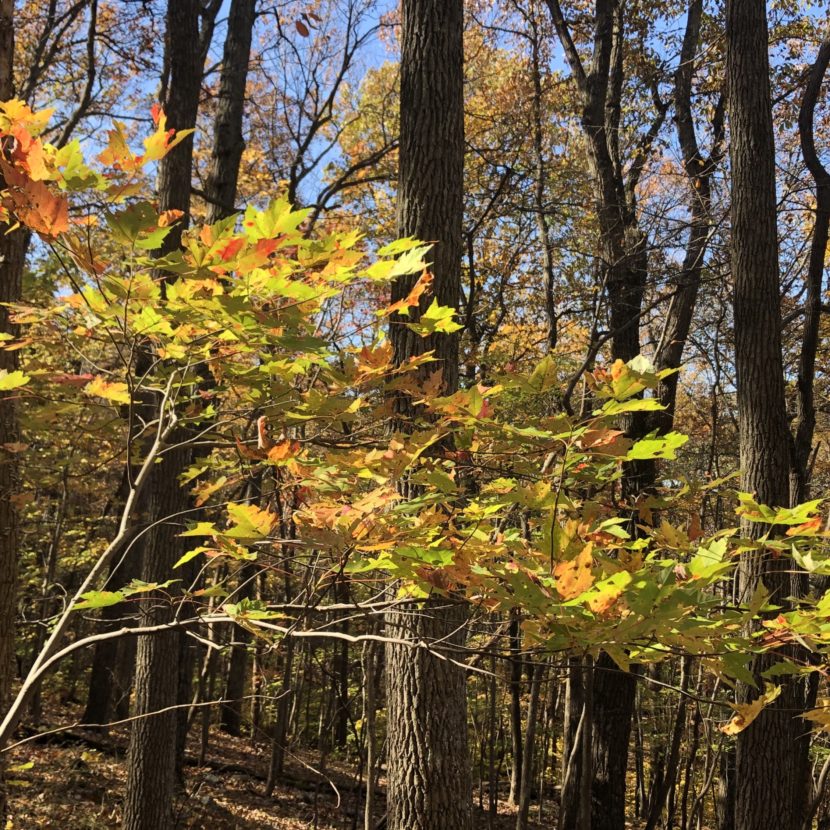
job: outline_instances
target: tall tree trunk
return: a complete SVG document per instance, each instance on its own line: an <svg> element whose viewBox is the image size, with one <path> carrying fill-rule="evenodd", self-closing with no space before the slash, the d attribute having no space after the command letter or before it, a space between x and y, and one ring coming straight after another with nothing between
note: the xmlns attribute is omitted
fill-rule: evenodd
<svg viewBox="0 0 830 830"><path fill-rule="evenodd" d="M523 762L518 803L519 809L517 815L516 830L527 830L528 825L530 804L532 793L534 751L537 727L540 693L545 663L540 661L532 669L530 696L527 713L527 723L524 747Z"/></svg>
<svg viewBox="0 0 830 830"><path fill-rule="evenodd" d="M213 223L231 215L235 209L240 162L245 146L243 131L245 99L253 29L256 18L255 0L232 0L228 16L215 118L214 122L210 166L205 186L205 196L208 202L207 221ZM221 728L232 735L240 735L242 718L242 705L249 659L248 646L251 636L247 629L233 625L233 642L220 718ZM239 600L252 598L255 590L255 566L243 566L240 575L241 586L235 595ZM251 488L258 491L260 487L259 480L251 483Z"/></svg>
<svg viewBox="0 0 830 830"><path fill-rule="evenodd" d="M88 724L107 724L114 712L118 718L124 714L123 701L129 698L131 683L124 683L125 658L131 657L132 666L128 667L126 675L131 681L134 668L135 638L130 637L103 640L97 643L94 650L86 704L81 722ZM137 538L146 527L147 498L145 494L140 500L140 513L132 532L126 536L120 552L115 555L107 580L106 586L115 589L140 577L141 553L142 542ZM98 620L103 631L114 631L125 616L130 616L135 624L135 617L121 604L102 607ZM128 489L131 475L137 474L138 468L128 466L123 470L121 486L114 500L121 508Z"/></svg>
<svg viewBox="0 0 830 830"><path fill-rule="evenodd" d="M789 505L790 437L786 416L782 354L776 200L775 151L770 92L766 3L762 0L729 0L727 7L727 77L729 93L732 234L731 257L734 286L734 326L742 488L763 504L776 507ZM737 830L764 830L771 827L796 830L801 824L802 781L796 780L803 769L800 757L805 750L804 727L797 715L805 706L803 683L788 681L778 699L737 737L735 822ZM774 558L764 551L745 552L739 567L740 593L745 601L763 584L776 604L786 605L788 597L799 594L799 575L792 576L793 563L786 557ZM770 657L758 656L751 665L756 676L769 666ZM757 524L744 526L745 534L756 537L767 529ZM757 694L745 688L745 697Z"/></svg>
<svg viewBox="0 0 830 830"><path fill-rule="evenodd" d="M462 245L464 141L463 71L463 0L402 0L398 209L398 234L436 242L431 252L434 296L441 305L459 308ZM389 830L469 830L471 826L471 788L466 729L466 673L462 667L435 657L425 649L398 644L387 644L388 760ZM387 616L387 630L392 636L430 643L438 641L460 646L465 640L465 609L454 601L440 600L398 609ZM458 336L437 334L423 339L406 327L400 316L391 320L390 337L397 363L434 349L445 395L458 388ZM411 401L399 396L395 402L401 428L406 429L406 419L414 414ZM392 301L408 295L415 277L403 277L393 285Z"/></svg>
<svg viewBox="0 0 830 830"><path fill-rule="evenodd" d="M178 701L180 650L179 634L176 630L139 638L136 650L135 689L135 719L132 724L128 757L128 771L124 805L123 830L171 830L173 820L172 805L175 790L178 716L174 707ZM179 535L181 528L175 517L186 506L177 478L170 471L180 469L189 452L187 447L179 447L166 454L152 481L151 509L160 522L147 536L141 578L148 582L165 581L184 548ZM172 621L175 611L169 596L154 592L141 602L141 625L157 625Z"/></svg>
<svg viewBox="0 0 830 830"><path fill-rule="evenodd" d="M703 156L699 147L692 108L692 90L703 10L703 0L690 0L678 67L675 76L675 106L677 133L689 187L690 224L683 264L666 315L665 323L655 354L655 366L660 370L680 367L696 304L704 262L712 227L711 211L711 178L722 158L724 150L724 96L719 97L712 119L713 147L707 158ZM654 423L662 433L670 431L674 421L678 379L675 372L660 382L659 397L664 410L654 415Z"/></svg>
<svg viewBox="0 0 830 830"><path fill-rule="evenodd" d="M251 632L235 623L232 627L232 640L231 651L223 697L224 701L220 710L220 728L229 734L237 736L241 734L243 700L248 672L249 655L248 646L251 640ZM234 602L253 598L255 592L257 567L255 563L245 563L240 570L240 586L234 593Z"/></svg>
<svg viewBox="0 0 830 830"><path fill-rule="evenodd" d="M464 670L448 660L440 660L424 648L387 644L388 776L388 797L389 830L444 830L448 828L471 829L471 787L466 734L466 678ZM450 647L463 645L466 608L452 601L435 601L387 615L386 636L430 643L442 642Z"/></svg>
<svg viewBox="0 0 830 830"><path fill-rule="evenodd" d="M510 632L509 636L510 644L510 656L509 660L510 672L509 690L510 694L511 758L511 776L508 802L512 805L518 804L519 794L522 776L523 758L522 720L521 707L521 688L522 670L521 643L519 613L518 609L512 609L511 613Z"/></svg>
<svg viewBox="0 0 830 830"><path fill-rule="evenodd" d="M816 352L818 348L824 266L828 243L828 229L830 225L830 174L822 163L816 150L814 114L830 59L830 39L822 43L809 75L799 113L799 132L802 154L816 185L816 210L811 242L806 283L807 291L801 349L799 359L796 405L796 417L794 425L794 454L791 487L791 504L795 505L808 498L808 484L809 466L816 420L814 389Z"/></svg>
<svg viewBox="0 0 830 830"><path fill-rule="evenodd" d="M180 666L182 643L179 633L166 633L140 639L136 651L135 713L130 742L123 826L127 830L169 830L172 826L172 804L175 786L179 719L173 707L178 702L179 676L171 667ZM179 131L195 127L201 81L201 56L199 46L200 3L196 0L170 0L167 11L166 63L169 69L164 105L170 127ZM144 581L153 582L166 580L183 549L177 515L189 507L188 497L178 482L178 475L187 465L190 455L189 446L180 446L165 453L163 463L157 466L149 487L150 518L155 525L145 538L142 573ZM160 161L158 183L160 210L180 209L187 219L190 207L193 141L191 135ZM172 620L174 609L167 598L151 594L142 603L142 614L149 625ZM164 252L180 247L182 226L176 225L165 241ZM185 436L178 432L172 439L181 441Z"/></svg>
<svg viewBox="0 0 830 830"><path fill-rule="evenodd" d="M584 687L582 661L577 657L569 657L566 692L563 718L563 735L562 770L560 789L559 820L559 830L577 830L579 817L578 803L578 795L581 790L581 767L579 747L581 731L584 727Z"/></svg>
<svg viewBox="0 0 830 830"><path fill-rule="evenodd" d="M229 12L220 79L216 117L214 123L214 141L211 154L211 164L205 187L205 194L209 202L208 222L212 223L233 213L236 197L240 162L245 146L243 131L244 106L253 28L256 16L255 0L232 0Z"/></svg>
<svg viewBox="0 0 830 830"><path fill-rule="evenodd" d="M655 110L652 123L635 150L627 169L623 166L620 138L624 65L625 20L622 0L596 0L593 27L593 48L589 65L583 64L558 0L546 1L579 94L582 130L586 141L588 166L593 186L599 234L598 271L607 298L612 360L630 361L640 353L640 321L648 270L647 239L638 223L636 192L640 177L666 116L667 106L654 92ZM607 656L601 656L596 663L597 675L593 696L593 827L605 830L624 830L626 769L636 686L634 677L617 669ZM639 495L654 484L654 462L630 462L625 465L622 482L623 501L632 509ZM643 412L622 419L621 427L635 440L648 432L649 424Z"/></svg>
<svg viewBox="0 0 830 830"><path fill-rule="evenodd" d="M15 500L20 484L20 473L17 453L2 450L3 445L12 445L20 441L15 399L15 390L8 392L0 392L0 711L6 711L10 700L13 680L15 676L15 640L16 594L18 559L18 518ZM16 328L11 322L8 307L3 304L17 302L21 299L22 276L27 240L26 232L19 230L9 233L9 227L0 225L0 334L16 336ZM14 0L0 0L0 100L8 100L14 96L13 65L15 43L14 34ZM15 350L0 350L0 371L12 372L17 369L19 352ZM0 760L0 822L4 822L7 810L6 791L4 780L4 763ZM0 176L0 191L5 185Z"/></svg>

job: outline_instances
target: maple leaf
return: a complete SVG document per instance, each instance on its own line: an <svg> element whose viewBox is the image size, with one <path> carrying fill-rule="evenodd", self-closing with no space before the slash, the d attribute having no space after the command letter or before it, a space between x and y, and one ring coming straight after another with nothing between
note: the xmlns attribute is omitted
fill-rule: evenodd
<svg viewBox="0 0 830 830"><path fill-rule="evenodd" d="M129 404L131 400L127 384L122 382L108 382L103 377L98 376L84 387L85 394L103 398L119 404Z"/></svg>
<svg viewBox="0 0 830 830"><path fill-rule="evenodd" d="M276 524L278 517L269 511L260 509L254 505L248 504L229 504L227 508L228 515L235 524L225 535L231 537L241 539L259 539L267 536Z"/></svg>
<svg viewBox="0 0 830 830"><path fill-rule="evenodd" d="M220 248L217 252L221 260L226 262L233 259L245 245L245 241L244 238L238 237L231 239Z"/></svg>
<svg viewBox="0 0 830 830"><path fill-rule="evenodd" d="M564 600L570 600L580 595L590 588L594 580L592 569L593 557L593 542L588 542L574 559L559 562L554 569L554 578L558 592Z"/></svg>
<svg viewBox="0 0 830 830"><path fill-rule="evenodd" d="M786 536L814 536L822 530L823 520L821 516L817 515L800 525L794 527L790 527L786 532Z"/></svg>
<svg viewBox="0 0 830 830"><path fill-rule="evenodd" d="M748 727L758 716L765 707L779 696L781 691L781 686L768 686L765 693L753 701L743 704L730 704L736 713L727 723L720 726L719 730L728 735L736 735Z"/></svg>
<svg viewBox="0 0 830 830"><path fill-rule="evenodd" d="M158 218L158 227L166 227L171 225L185 214L182 210L175 209L171 209L162 212Z"/></svg>
<svg viewBox="0 0 830 830"><path fill-rule="evenodd" d="M805 712L802 717L816 724L819 730L825 732L830 732L830 698L821 698L816 701L820 707Z"/></svg>
<svg viewBox="0 0 830 830"><path fill-rule="evenodd" d="M28 383L30 378L21 371L17 370L10 372L7 370L0 370L0 391L8 391L22 386Z"/></svg>
<svg viewBox="0 0 830 830"><path fill-rule="evenodd" d="M167 129L167 118L163 109L159 109L154 115L154 122L157 127L156 131L144 140L145 154L139 159L142 164L152 161L160 160L172 149L193 133L194 129L179 130Z"/></svg>
<svg viewBox="0 0 830 830"><path fill-rule="evenodd" d="M277 463L286 461L294 457L299 450L299 443L292 441L286 439L274 444L267 452L267 457L269 461Z"/></svg>
<svg viewBox="0 0 830 830"><path fill-rule="evenodd" d="M422 314L418 322L407 324L408 328L424 337L434 333L450 334L459 330L464 327L455 321L456 309L439 305L438 301L434 298L428 309Z"/></svg>
<svg viewBox="0 0 830 830"><path fill-rule="evenodd" d="M385 308L382 313L382 316L387 316L393 313L397 312L404 316L408 316L410 308L419 305L420 298L433 282L433 275L428 271L424 271L420 277L413 286L407 296L393 303Z"/></svg>
<svg viewBox="0 0 830 830"><path fill-rule="evenodd" d="M24 169L33 181L41 181L51 179L51 174L46 164L43 143L38 139L33 137L21 124L16 124L12 131L16 144L12 157L16 164Z"/></svg>
<svg viewBox="0 0 830 830"><path fill-rule="evenodd" d="M66 199L53 193L45 182L33 180L24 172L13 167L4 160L0 160L0 170L7 186L3 193L3 205L12 212L22 224L45 237L52 238L69 230L68 203Z"/></svg>

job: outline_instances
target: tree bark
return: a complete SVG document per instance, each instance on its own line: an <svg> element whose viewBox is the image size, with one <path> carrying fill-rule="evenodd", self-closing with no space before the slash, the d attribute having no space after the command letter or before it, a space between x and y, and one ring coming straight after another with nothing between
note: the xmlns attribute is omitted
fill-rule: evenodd
<svg viewBox="0 0 830 830"><path fill-rule="evenodd" d="M689 187L689 231L683 263L666 315L664 327L655 354L655 365L659 370L680 368L696 304L706 252L712 228L711 209L711 178L722 158L724 150L724 96L719 97L712 119L713 147L707 158L700 151L692 108L692 87L703 12L703 0L690 0L678 68L675 75L675 117L678 137ZM664 433L671 430L674 420L678 379L678 373L673 373L661 382L659 392L660 403L666 408L654 416L655 425Z"/></svg>
<svg viewBox="0 0 830 830"><path fill-rule="evenodd" d="M255 0L232 0L228 18L214 129L214 141L211 154L211 164L205 187L205 193L209 201L207 222L213 223L234 213L240 163L245 146L243 127L244 106L253 28L256 16Z"/></svg>
<svg viewBox="0 0 830 830"><path fill-rule="evenodd" d="M439 659L426 648L387 644L388 778L388 830L470 830L472 826L471 811L471 786L466 733L466 678L464 670L448 660ZM386 636L430 643L440 642L450 647L463 645L467 610L456 602L436 600L387 614Z"/></svg>
<svg viewBox="0 0 830 830"><path fill-rule="evenodd" d="M15 636L18 557L18 515L15 501L20 485L18 454L3 450L3 445L13 445L19 441L19 429L16 404L16 391L0 392L0 711L6 711L11 698L12 685L15 675ZM22 229L9 233L9 227L0 225L0 334L17 335L17 327L11 322L9 310L5 303L17 303L21 298L23 266L28 235ZM0 101L14 97L13 69L15 44L13 0L0 0ZM18 351L0 349L0 371L14 372L18 366ZM7 811L7 796L4 777L5 764L0 761L0 822L4 822ZM6 185L0 176L0 191Z"/></svg>
<svg viewBox="0 0 830 830"><path fill-rule="evenodd" d="M172 805L175 788L179 719L173 707L178 701L179 674L170 668L179 666L182 655L181 638L178 633L165 633L158 636L140 638L136 651L135 714L130 740L123 826L126 830L170 830L173 820ZM167 11L166 62L169 72L164 105L170 127L179 131L195 127L202 73L199 33L200 3L196 0L170 0ZM165 453L163 463L156 467L149 489L150 517L155 526L145 538L142 577L147 582L163 581L170 577L172 567L183 551L177 515L188 508L190 502L176 479L189 460L191 450L186 446L180 446ZM180 247L182 230L190 211L193 140L190 136L160 161L158 181L160 211L175 209L184 211L184 222L176 224L165 241L164 252ZM168 598L154 594L141 601L146 624L162 623L172 619L175 610ZM177 431L172 440L182 440L185 436Z"/></svg>
<svg viewBox="0 0 830 830"><path fill-rule="evenodd" d="M786 419L782 352L777 227L774 135L770 91L766 5L765 0L728 0L726 33L732 177L731 186L731 259L734 284L734 329L742 488L763 504L778 508L788 505L791 437ZM735 825L738 830L765 830L772 827L788 830L800 827L802 782L797 779L803 767L799 756L806 750L805 729L797 714L804 709L803 683L785 682L783 691L737 739ZM740 596L746 601L761 584L769 591L773 602L786 606L788 596L798 595L800 576L792 574L793 564L786 556L776 559L762 550L745 553L739 566ZM762 655L754 660L751 668L758 676L769 664L770 658ZM756 537L767 529L757 523L744 526L745 534ZM744 697L757 694L745 688Z"/></svg>
<svg viewBox="0 0 830 830"><path fill-rule="evenodd" d="M463 0L402 0L399 173L397 201L398 234L436 243L431 251L434 296L441 305L459 308L462 244L464 141L463 64ZM466 673L462 667L436 657L424 648L387 644L388 760L388 830L469 830L471 826L471 787L466 728ZM466 610L454 601L438 600L396 610L386 617L387 632L394 636L429 643L439 641L458 646L464 643ZM424 369L422 379L440 369L444 395L458 389L458 336L438 334L423 338L405 326L406 319L394 315L389 328L395 361L400 363L432 349L437 361ZM415 414L410 398L398 395L394 401L400 429L408 429ZM393 302L407 296L417 276L398 278L392 289ZM431 300L424 297L420 310L412 310L415 320Z"/></svg>
<svg viewBox="0 0 830 830"><path fill-rule="evenodd" d="M809 74L799 114L799 132L802 155L816 185L816 203L815 220L811 240L806 283L807 291L801 348L798 368L793 468L791 476L791 504L795 506L809 497L808 476L816 419L814 388L816 352L818 348L824 266L828 242L828 229L830 225L830 174L821 162L815 146L814 114L830 59L830 39L822 43Z"/></svg>

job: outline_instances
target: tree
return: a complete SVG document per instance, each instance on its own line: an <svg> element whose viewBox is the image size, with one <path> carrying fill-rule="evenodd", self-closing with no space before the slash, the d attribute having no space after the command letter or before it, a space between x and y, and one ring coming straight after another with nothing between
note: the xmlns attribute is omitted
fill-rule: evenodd
<svg viewBox="0 0 830 830"><path fill-rule="evenodd" d="M131 732L123 827L128 830L167 830L173 822L172 804L176 780L176 766L180 743L176 738L179 719L174 707L179 699L179 667L183 659L181 635L174 630L156 636L139 638L136 654L135 693L135 719ZM179 431L154 474L148 489L150 526L142 545L142 579L147 583L164 582L183 550L177 517L187 510L189 502L177 479L189 462L190 450ZM202 58L199 35L200 3L196 0L171 0L167 12L166 62L169 67L163 103L172 128L178 131L191 130L195 127L202 76ZM179 211L185 222L190 210L193 141L192 134L162 160L159 166L158 190L160 211ZM159 625L173 620L173 608L159 597L150 595L142 608L144 625ZM167 236L162 254L179 249L181 244L182 223Z"/></svg>
<svg viewBox="0 0 830 830"><path fill-rule="evenodd" d="M209 203L208 222L215 222L234 213L240 162L244 149L243 122L247 81L253 29L256 18L255 0L233 0L229 11L222 62L210 166L204 192Z"/></svg>
<svg viewBox="0 0 830 830"><path fill-rule="evenodd" d="M9 703L15 671L16 586L18 573L18 520L16 500L18 496L19 472L16 454L8 450L19 441L19 436L14 388L0 392L0 448L0 476L0 709L5 710ZM24 229L13 231L6 225L0 225L0 335L14 337L16 333L7 304L18 302L21 296L21 285L27 235ZM13 64L14 52L14 0L4 0L0 5L0 100L10 100L14 94ZM0 379L18 371L18 351L0 350ZM5 820L7 806L3 764L0 768L0 820ZM0 175L0 190L7 185Z"/></svg>
<svg viewBox="0 0 830 830"><path fill-rule="evenodd" d="M726 51L729 107L731 178L731 257L734 286L735 356L742 478L742 487L764 505L788 505L791 437L787 423L782 356L774 141L771 106L766 5L762 0L730 0L727 5ZM805 708L804 684L791 679L780 696L749 728L739 733L737 742L735 827L739 830L760 830L771 826L796 829L801 827L801 754L805 751L799 719L794 716ZM798 596L800 577L792 575L790 563L760 549L743 554L740 569L740 592L746 601L759 589L768 591L774 602L786 605L790 596ZM753 667L757 677L768 665L767 658L759 657ZM757 526L749 525L747 535L758 536Z"/></svg>
<svg viewBox="0 0 830 830"><path fill-rule="evenodd" d="M442 306L457 308L459 303L463 204L464 137L463 98L463 1L405 0L402 7L401 36L400 153L397 205L399 235L436 241L430 256L435 300ZM388 643L386 653L388 723L389 830L436 830L450 826L463 830L471 827L471 790L466 731L466 674L452 659L439 660L427 651ZM388 614L385 629L393 637L458 646L464 642L466 610L455 601L437 599L422 606L416 604ZM436 362L420 373L438 371L443 394L450 394L458 388L458 334L436 334L423 339L405 325L400 314L391 318L390 338L398 365L431 350ZM405 299L414 287L413 277L402 277L393 284L392 303ZM411 400L398 394L395 400L398 428L406 428L400 417L415 412Z"/></svg>

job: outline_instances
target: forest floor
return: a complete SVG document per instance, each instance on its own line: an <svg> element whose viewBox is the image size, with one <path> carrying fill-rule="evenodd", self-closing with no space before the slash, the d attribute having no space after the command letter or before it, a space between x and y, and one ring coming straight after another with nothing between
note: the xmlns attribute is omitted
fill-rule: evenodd
<svg viewBox="0 0 830 830"><path fill-rule="evenodd" d="M319 774L319 753L295 752L286 758L285 776L269 798L264 793L269 749L262 743L252 746L250 739L238 739L214 731L204 766L197 765L198 745L195 736L188 745L188 762L185 772L185 785L176 807L176 827L185 830L287 830L363 830L363 791L355 787L355 765L329 757L324 775ZM41 738L16 747L10 755L10 775L11 818L6 830L97 830L120 827L122 797L126 778L125 758L128 732L122 726L105 735L70 730L46 740ZM500 800L497 819L491 823L488 813L476 809L474 827L478 830L510 830L515 827L515 808ZM531 822L530 830L553 827L553 815L543 815L542 823ZM385 808L381 778L377 820L382 818ZM43 723L41 733L56 726L57 718L52 724ZM531 806L532 819L537 817L537 804Z"/></svg>

